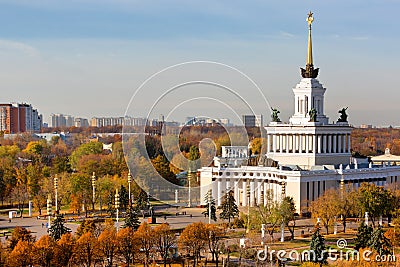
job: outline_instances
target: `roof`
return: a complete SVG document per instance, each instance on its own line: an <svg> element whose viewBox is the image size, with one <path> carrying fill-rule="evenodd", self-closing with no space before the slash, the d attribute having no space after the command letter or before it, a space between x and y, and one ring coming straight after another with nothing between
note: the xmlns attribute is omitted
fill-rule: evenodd
<svg viewBox="0 0 400 267"><path fill-rule="evenodd" d="M385 150L385 154L373 157L371 157L371 161L375 162L378 161L400 161L400 156L396 155L392 155L389 148L386 148Z"/></svg>

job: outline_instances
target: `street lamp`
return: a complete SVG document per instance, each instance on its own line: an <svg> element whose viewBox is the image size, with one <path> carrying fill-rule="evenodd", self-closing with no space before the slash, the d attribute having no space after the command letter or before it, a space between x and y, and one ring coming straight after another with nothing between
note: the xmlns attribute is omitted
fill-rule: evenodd
<svg viewBox="0 0 400 267"><path fill-rule="evenodd" d="M116 216L117 227L116 228L118 233L119 227L119 210L120 200L120 196L118 192L118 189L116 189L115 200Z"/></svg>
<svg viewBox="0 0 400 267"><path fill-rule="evenodd" d="M49 193L47 200L47 207L48 223L48 229L50 229L51 219L52 207L52 203L51 196Z"/></svg>
<svg viewBox="0 0 400 267"><path fill-rule="evenodd" d="M250 182L251 181L247 180L247 189L246 187L247 192L248 204L247 202L248 208L248 213L247 226L246 233L248 234L250 231Z"/></svg>
<svg viewBox="0 0 400 267"><path fill-rule="evenodd" d="M132 204L131 199L131 185L132 177L131 172L129 169L128 176L128 189L129 195L128 200L129 198L129 202L130 206Z"/></svg>
<svg viewBox="0 0 400 267"><path fill-rule="evenodd" d="M58 209L58 180L57 175L55 175L54 180L54 184L55 196L55 200L56 212L58 215L59 210Z"/></svg>
<svg viewBox="0 0 400 267"><path fill-rule="evenodd" d="M92 179L92 190L93 188L92 197L92 207L94 213L95 210L95 195L96 183L96 179L95 172L93 172Z"/></svg>

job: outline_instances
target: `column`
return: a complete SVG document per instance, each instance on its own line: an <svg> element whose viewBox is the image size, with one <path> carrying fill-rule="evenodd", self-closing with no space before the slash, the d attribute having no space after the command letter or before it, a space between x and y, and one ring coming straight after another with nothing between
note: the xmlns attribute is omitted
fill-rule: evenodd
<svg viewBox="0 0 400 267"><path fill-rule="evenodd" d="M302 153L303 139L302 141L303 135L301 134L300 133L298 137L299 139L299 153Z"/></svg>
<svg viewBox="0 0 400 267"><path fill-rule="evenodd" d="M271 136L269 133L267 136L267 153L271 152Z"/></svg>
<svg viewBox="0 0 400 267"><path fill-rule="evenodd" d="M323 153L327 153L327 136L325 133L323 136Z"/></svg>
<svg viewBox="0 0 400 267"><path fill-rule="evenodd" d="M337 153L337 135L335 134L332 135L333 141L333 149L332 153Z"/></svg>
<svg viewBox="0 0 400 267"><path fill-rule="evenodd" d="M344 153L346 153L347 147L346 140L347 142L346 134L343 134L342 137L342 148L343 146L342 151Z"/></svg>
<svg viewBox="0 0 400 267"><path fill-rule="evenodd" d="M292 153L295 153L296 151L296 135L294 134L292 134Z"/></svg>
<svg viewBox="0 0 400 267"><path fill-rule="evenodd" d="M321 135L317 135L317 139L318 153L320 154L322 151L322 145L321 147L322 140Z"/></svg>
<svg viewBox="0 0 400 267"><path fill-rule="evenodd" d="M329 135L327 136L328 140L328 153L332 153L332 135Z"/></svg>
<svg viewBox="0 0 400 267"><path fill-rule="evenodd" d="M230 180L228 177L226 180L226 192L227 192L231 189Z"/></svg>
<svg viewBox="0 0 400 267"><path fill-rule="evenodd" d="M317 153L316 148L316 136L314 133L312 136L312 151L315 155L316 151Z"/></svg>
<svg viewBox="0 0 400 267"><path fill-rule="evenodd" d="M242 195L242 200L243 206L247 206L247 181L245 180L243 180L242 185L242 190L243 188Z"/></svg>
<svg viewBox="0 0 400 267"><path fill-rule="evenodd" d="M289 134L287 134L286 137L286 145L285 143L286 147L286 153L289 153Z"/></svg>
<svg viewBox="0 0 400 267"><path fill-rule="evenodd" d="M272 136L274 137L272 139L273 143L273 152L275 153L276 152L277 144L277 137L274 133Z"/></svg>
<svg viewBox="0 0 400 267"><path fill-rule="evenodd" d="M349 133L347 136L347 153L350 153L351 149L351 137Z"/></svg>
<svg viewBox="0 0 400 267"><path fill-rule="evenodd" d="M338 136L338 153L342 153L342 136L340 133Z"/></svg>
<svg viewBox="0 0 400 267"><path fill-rule="evenodd" d="M264 203L263 203L265 207L267 204L267 199L268 201L267 197L268 193L267 195L268 191L268 180L265 180L264 183Z"/></svg>
<svg viewBox="0 0 400 267"><path fill-rule="evenodd" d="M261 195L263 188L263 184L262 180L259 179L258 181L257 190L257 205L261 205L262 204L261 201Z"/></svg>
<svg viewBox="0 0 400 267"><path fill-rule="evenodd" d="M305 145L306 153L309 153L309 136L307 133L305 136L306 140L305 138Z"/></svg>
<svg viewBox="0 0 400 267"><path fill-rule="evenodd" d="M254 179L253 179L251 180L250 181L250 206L253 207L255 206L255 186Z"/></svg>
<svg viewBox="0 0 400 267"><path fill-rule="evenodd" d="M281 133L279 136L279 149L280 147L279 152L282 153L283 151L283 136Z"/></svg>
<svg viewBox="0 0 400 267"><path fill-rule="evenodd" d="M217 183L217 206L220 206L221 205L222 195L222 183L221 178L218 178Z"/></svg>
<svg viewBox="0 0 400 267"><path fill-rule="evenodd" d="M236 202L239 206L238 202L239 204L239 190L238 185L238 181L237 178L234 182L234 197L236 201Z"/></svg>

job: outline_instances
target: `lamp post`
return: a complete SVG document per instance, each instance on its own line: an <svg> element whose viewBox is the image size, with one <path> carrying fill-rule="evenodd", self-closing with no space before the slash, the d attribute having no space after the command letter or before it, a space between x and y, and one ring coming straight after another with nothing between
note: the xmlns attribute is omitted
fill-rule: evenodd
<svg viewBox="0 0 400 267"><path fill-rule="evenodd" d="M59 213L58 206L58 179L56 175L54 178L54 182L55 198L55 207L57 215Z"/></svg>
<svg viewBox="0 0 400 267"><path fill-rule="evenodd" d="M95 172L93 172L92 179L92 191L93 189L92 194L92 209L94 213L95 210L95 198L96 194L95 196L96 184L96 179Z"/></svg>
<svg viewBox="0 0 400 267"><path fill-rule="evenodd" d="M128 197L130 206L131 204L132 206L131 195L131 186L132 176L130 171L129 169L128 176L128 190L129 195Z"/></svg>
<svg viewBox="0 0 400 267"><path fill-rule="evenodd" d="M119 227L119 213L120 197L118 191L118 189L116 189L115 200L116 216L117 227L116 228L118 233Z"/></svg>
<svg viewBox="0 0 400 267"><path fill-rule="evenodd" d="M50 229L51 219L52 207L52 203L51 196L49 193L47 200L47 207L48 223L48 229Z"/></svg>
<svg viewBox="0 0 400 267"><path fill-rule="evenodd" d="M250 182L251 181L247 180L247 189L246 187L247 192L248 204L247 202L248 208L248 213L247 226L246 233L248 234L250 231Z"/></svg>

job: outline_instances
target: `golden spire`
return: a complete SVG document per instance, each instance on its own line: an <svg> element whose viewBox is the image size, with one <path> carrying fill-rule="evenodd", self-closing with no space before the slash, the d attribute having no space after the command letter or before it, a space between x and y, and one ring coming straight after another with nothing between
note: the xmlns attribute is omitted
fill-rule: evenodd
<svg viewBox="0 0 400 267"><path fill-rule="evenodd" d="M306 20L308 23L309 27L308 44L308 51L306 64L308 65L312 65L313 64L312 47L312 38L311 34L312 28L312 24L314 19L312 15L314 14L310 11Z"/></svg>
<svg viewBox="0 0 400 267"><path fill-rule="evenodd" d="M314 20L313 15L314 14L310 11L306 20L308 23L309 28L308 41L308 50L306 64L306 69L301 68L301 74L303 78L315 78L319 75L318 74L319 69L314 69L313 63L312 46L312 38L311 34L312 28L312 24Z"/></svg>

